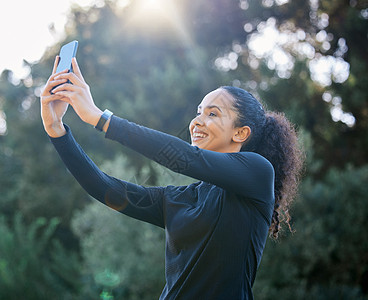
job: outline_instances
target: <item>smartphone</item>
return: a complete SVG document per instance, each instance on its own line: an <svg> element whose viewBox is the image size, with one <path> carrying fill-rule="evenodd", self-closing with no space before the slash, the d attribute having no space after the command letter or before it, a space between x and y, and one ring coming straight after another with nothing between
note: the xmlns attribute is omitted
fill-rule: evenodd
<svg viewBox="0 0 368 300"><path fill-rule="evenodd" d="M76 56L78 45L78 41L74 40L74 41L64 45L60 50L58 66L57 65L56 73L60 72L64 70L68 69L68 72L72 72L72 58ZM60 85L56 85L49 93L53 94L53 89L54 89ZM70 81L67 82L70 83Z"/></svg>
<svg viewBox="0 0 368 300"><path fill-rule="evenodd" d="M78 45L78 41L75 40L61 47L60 54L59 53L60 59L57 68L56 73L60 72L64 70L68 69L68 72L72 72L72 58L76 56Z"/></svg>

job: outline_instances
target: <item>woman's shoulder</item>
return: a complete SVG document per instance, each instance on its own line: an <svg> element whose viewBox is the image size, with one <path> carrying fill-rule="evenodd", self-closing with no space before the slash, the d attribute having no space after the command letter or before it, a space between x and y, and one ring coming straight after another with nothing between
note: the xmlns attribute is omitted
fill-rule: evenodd
<svg viewBox="0 0 368 300"><path fill-rule="evenodd" d="M253 152L236 152L234 153L229 153L230 157L244 163L248 166L250 165L257 166L264 166L264 167L273 169L273 167L270 161L263 156L257 153Z"/></svg>

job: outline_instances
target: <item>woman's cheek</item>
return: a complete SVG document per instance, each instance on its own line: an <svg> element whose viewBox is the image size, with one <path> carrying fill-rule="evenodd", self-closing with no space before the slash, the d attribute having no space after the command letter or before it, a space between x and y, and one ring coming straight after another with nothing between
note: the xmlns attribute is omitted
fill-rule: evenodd
<svg viewBox="0 0 368 300"><path fill-rule="evenodd" d="M193 120L192 120L189 125L189 131L191 134L194 127L194 125Z"/></svg>

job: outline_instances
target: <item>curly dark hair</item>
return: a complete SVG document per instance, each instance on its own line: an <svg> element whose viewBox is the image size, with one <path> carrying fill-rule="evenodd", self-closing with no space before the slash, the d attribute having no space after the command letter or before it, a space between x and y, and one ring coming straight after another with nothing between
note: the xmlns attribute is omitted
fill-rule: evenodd
<svg viewBox="0 0 368 300"><path fill-rule="evenodd" d="M260 102L250 93L240 88L224 86L222 88L231 95L234 100L234 107L237 112L238 117L234 125L238 127L247 126L251 127L251 133L250 137L242 146L241 151L248 151L258 153L270 161L274 168L275 172L275 181L274 185L275 195L275 202L270 231L270 235L277 240L280 231L282 223L286 224L291 232L293 231L290 224L291 219L289 209L297 194L297 190L304 162L304 153L298 141L297 133L294 127L284 114L270 111L266 112Z"/></svg>

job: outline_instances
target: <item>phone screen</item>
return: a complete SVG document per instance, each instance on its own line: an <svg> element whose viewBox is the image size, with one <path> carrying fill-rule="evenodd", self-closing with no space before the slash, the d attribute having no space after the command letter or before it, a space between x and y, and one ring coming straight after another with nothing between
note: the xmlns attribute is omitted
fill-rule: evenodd
<svg viewBox="0 0 368 300"><path fill-rule="evenodd" d="M72 58L76 56L76 54L78 46L78 41L75 40L65 45L61 48L59 56L60 56L60 60L58 64L56 72L60 72L67 69L70 71L68 72L72 71Z"/></svg>

